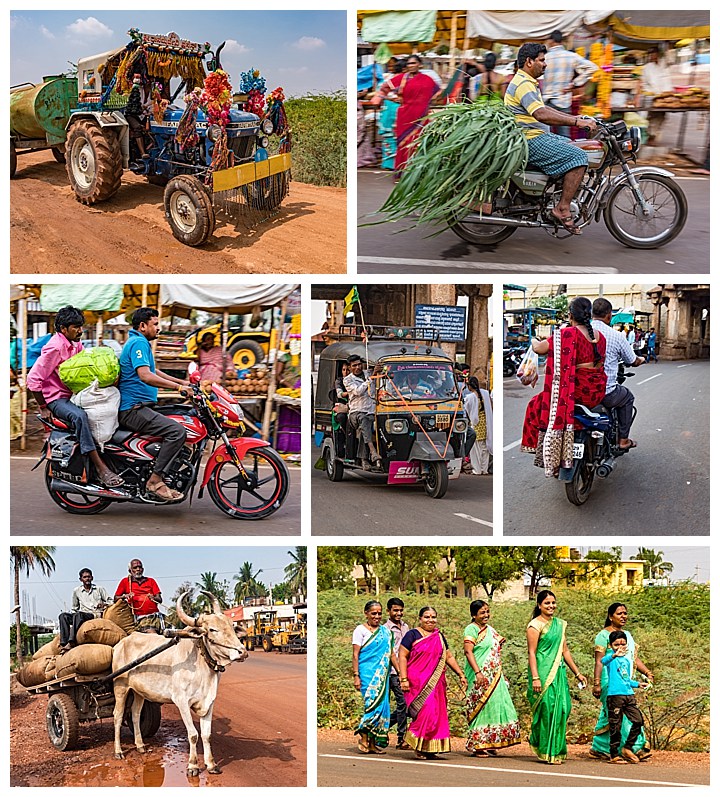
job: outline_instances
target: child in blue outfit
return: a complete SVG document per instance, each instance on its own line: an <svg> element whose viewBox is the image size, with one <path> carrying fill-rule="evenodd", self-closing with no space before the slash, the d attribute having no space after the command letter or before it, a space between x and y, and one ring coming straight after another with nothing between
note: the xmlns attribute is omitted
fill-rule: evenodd
<svg viewBox="0 0 720 797"><path fill-rule="evenodd" d="M649 684L641 684L631 678L631 666L626 657L627 639L625 632L618 630L610 633L608 642L613 652L608 654L602 658L602 664L607 668L608 680L607 705L610 735L610 764L640 763L639 759L632 750L644 725L644 718L638 706L633 690L638 688L643 689L648 688ZM623 717L627 717L631 725L624 747L620 751L621 733Z"/></svg>

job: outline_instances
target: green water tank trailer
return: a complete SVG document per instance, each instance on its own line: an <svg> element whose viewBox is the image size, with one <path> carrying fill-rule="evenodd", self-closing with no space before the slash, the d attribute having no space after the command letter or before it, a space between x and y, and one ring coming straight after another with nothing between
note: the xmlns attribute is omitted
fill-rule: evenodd
<svg viewBox="0 0 720 797"><path fill-rule="evenodd" d="M30 152L45 149L52 149L56 160L64 161L64 145L66 134L65 128L69 119L71 108L76 107L78 96L77 79L61 75L44 77L41 84L25 84L11 88L10 99L10 125L11 177L15 171L17 152Z"/></svg>

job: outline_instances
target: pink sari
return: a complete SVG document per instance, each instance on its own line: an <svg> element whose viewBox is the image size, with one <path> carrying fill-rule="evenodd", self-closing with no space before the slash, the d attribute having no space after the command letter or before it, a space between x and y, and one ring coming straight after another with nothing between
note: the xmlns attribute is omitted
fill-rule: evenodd
<svg viewBox="0 0 720 797"><path fill-rule="evenodd" d="M446 662L446 646L439 631L435 629L431 634L414 642L409 654L407 672L410 688L405 695L408 708L408 715L412 720L404 740L416 751L426 753L450 752L450 733L447 709L447 687L445 674Z"/></svg>
<svg viewBox="0 0 720 797"><path fill-rule="evenodd" d="M198 352L199 371L201 379L220 383L223 376L223 359L222 348L218 345L207 351L199 347Z"/></svg>

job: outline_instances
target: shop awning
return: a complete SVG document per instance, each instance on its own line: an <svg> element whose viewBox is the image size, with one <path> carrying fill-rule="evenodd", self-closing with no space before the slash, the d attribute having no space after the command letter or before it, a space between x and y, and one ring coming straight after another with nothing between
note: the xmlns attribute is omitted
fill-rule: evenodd
<svg viewBox="0 0 720 797"><path fill-rule="evenodd" d="M683 39L704 39L710 37L710 10L697 9L699 10L681 10L665 11L649 10L613 11L608 23L613 32L613 41L629 45L650 44L666 41L677 41Z"/></svg>
<svg viewBox="0 0 720 797"><path fill-rule="evenodd" d="M254 306L271 307L277 305L297 288L297 284L218 285L163 284L161 288L161 300L164 310L172 311L174 307L196 309L211 312L221 312L226 311L236 314L249 312Z"/></svg>
<svg viewBox="0 0 720 797"><path fill-rule="evenodd" d="M511 45L520 45L527 41L537 41L547 39L554 30L560 30L564 35L568 35L582 26L595 25L608 17L609 11L562 10L554 11L486 11L468 10L467 15L467 36L475 46L488 46L498 42Z"/></svg>
<svg viewBox="0 0 720 797"><path fill-rule="evenodd" d="M40 300L42 311L55 312L63 306L71 305L91 314L131 312L143 305L143 292L147 306L157 307L159 292L159 284L112 284L108 285L76 284L28 284L24 285L11 285L11 302L24 298Z"/></svg>

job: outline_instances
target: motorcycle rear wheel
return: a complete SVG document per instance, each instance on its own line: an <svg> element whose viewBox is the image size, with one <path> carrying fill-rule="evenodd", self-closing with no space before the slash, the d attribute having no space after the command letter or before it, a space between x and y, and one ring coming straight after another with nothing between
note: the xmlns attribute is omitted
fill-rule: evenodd
<svg viewBox="0 0 720 797"><path fill-rule="evenodd" d="M479 223L467 222L464 217L452 224L450 228L456 235L467 242L479 245L492 245L497 244L507 239L516 231L517 227L507 225L487 225Z"/></svg>
<svg viewBox="0 0 720 797"><path fill-rule="evenodd" d="M582 460L579 463L571 482L565 483L566 495L568 500L576 506L582 506L589 498L594 480L595 470L592 464L592 447L589 441L586 441Z"/></svg>
<svg viewBox="0 0 720 797"><path fill-rule="evenodd" d="M248 488L244 482L236 465L231 461L220 462L213 471L208 484L208 488L211 499L220 510L234 519L245 520L260 520L268 517L279 509L287 496L289 485L289 474L284 461L275 451L267 447L248 450L243 460L243 466L254 483L252 488ZM261 473L260 467L269 467L271 472L266 475Z"/></svg>
<svg viewBox="0 0 720 797"><path fill-rule="evenodd" d="M678 236L686 223L688 212L687 200L682 190L672 179L660 175L644 174L636 178L646 199L653 204L656 214L652 219L647 220L640 217L639 205L629 184L625 182L619 184L612 192L603 213L605 223L612 236L627 247L637 249L654 249L665 245ZM674 203L674 207L665 207L670 202Z"/></svg>
<svg viewBox="0 0 720 797"><path fill-rule="evenodd" d="M51 498L55 503L65 511L71 514L82 515L88 515L97 514L105 510L111 505L112 501L105 499L94 499L89 496L82 493L76 493L56 491L51 489L51 483L52 475L50 470L51 466L48 461L45 470L45 479L46 487Z"/></svg>

